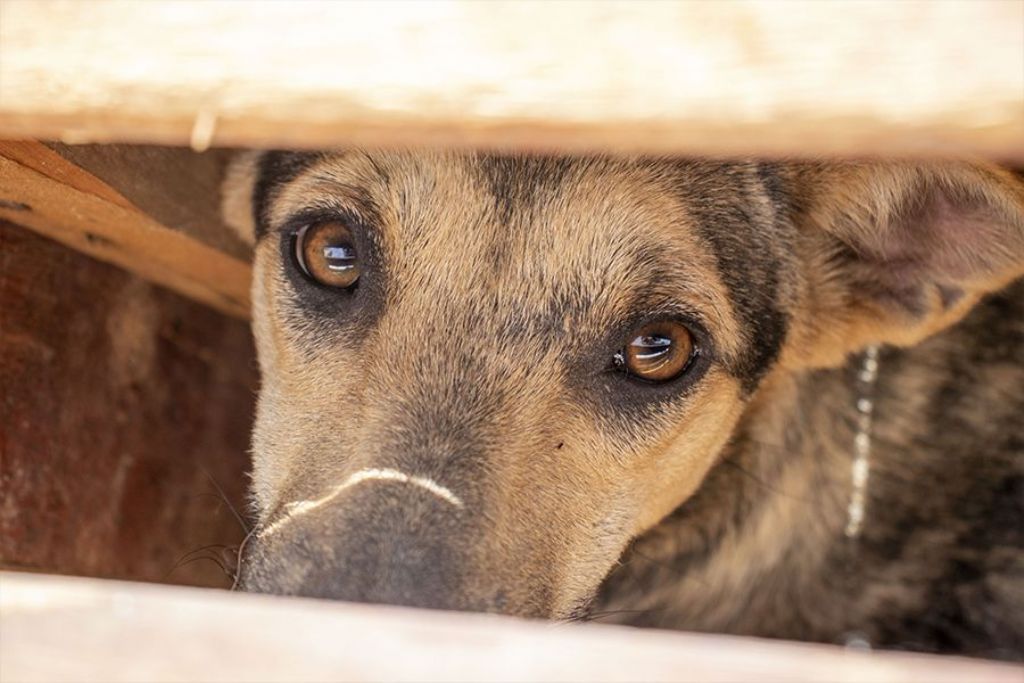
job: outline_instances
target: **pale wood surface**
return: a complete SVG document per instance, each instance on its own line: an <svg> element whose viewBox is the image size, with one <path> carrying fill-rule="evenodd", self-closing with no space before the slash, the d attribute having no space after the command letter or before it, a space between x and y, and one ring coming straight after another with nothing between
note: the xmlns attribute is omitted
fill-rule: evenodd
<svg viewBox="0 0 1024 683"><path fill-rule="evenodd" d="M0 141L0 218L25 226L101 260L115 264L146 279L234 316L248 317L251 270L249 263L157 222L110 186L40 143ZM149 175L149 181L159 187L162 169L139 165L138 173Z"/></svg>
<svg viewBox="0 0 1024 683"><path fill-rule="evenodd" d="M973 660L890 653L867 654L830 647L730 637L647 631L599 625L559 625L497 617L237 594L217 591L0 572L0 679L7 681L266 681L289 680L314 681L627 681L845 681L862 683L907 681L1020 683L1024 668Z"/></svg>
<svg viewBox="0 0 1024 683"><path fill-rule="evenodd" d="M491 2L177 2L6 0L0 4L0 136L51 137L67 141L154 141L206 147L212 144L312 147L354 144L425 144L559 150L613 150L729 154L979 154L1007 161L1024 161L1024 2L1018 0L931 1L803 0L782 3L724 2L519 3Z"/></svg>

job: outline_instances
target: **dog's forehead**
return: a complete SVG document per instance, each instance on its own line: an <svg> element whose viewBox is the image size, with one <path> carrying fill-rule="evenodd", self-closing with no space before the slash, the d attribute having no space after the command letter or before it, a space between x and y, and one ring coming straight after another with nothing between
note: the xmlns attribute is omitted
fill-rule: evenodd
<svg viewBox="0 0 1024 683"><path fill-rule="evenodd" d="M729 328L728 301L713 255L664 165L653 161L625 159L348 152L319 157L278 190L269 211L273 224L311 207L333 207L370 211L389 277L391 301L442 301L449 311L460 302L475 308L483 297L501 310L536 311L549 317L555 306L562 317L607 321L644 308L653 314L672 303L683 303L714 327Z"/></svg>

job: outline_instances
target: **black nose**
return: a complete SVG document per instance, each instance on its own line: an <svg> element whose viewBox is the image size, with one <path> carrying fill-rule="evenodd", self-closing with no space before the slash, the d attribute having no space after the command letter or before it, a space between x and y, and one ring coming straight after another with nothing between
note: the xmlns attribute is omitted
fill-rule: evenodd
<svg viewBox="0 0 1024 683"><path fill-rule="evenodd" d="M386 481L352 489L332 502L275 523L247 544L242 563L241 587L251 591L430 608L480 610L489 606L474 603L464 585L475 524L465 510L446 503L428 490Z"/></svg>

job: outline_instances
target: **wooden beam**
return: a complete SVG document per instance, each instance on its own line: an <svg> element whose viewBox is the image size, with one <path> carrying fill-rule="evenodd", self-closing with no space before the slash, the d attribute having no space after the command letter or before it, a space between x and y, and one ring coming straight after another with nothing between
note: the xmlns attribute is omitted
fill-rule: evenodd
<svg viewBox="0 0 1024 683"><path fill-rule="evenodd" d="M786 3L696 1L676 3L345 2L176 2L7 0L0 5L0 135L83 141L143 141L179 144L320 147L340 145L448 145L572 151L605 150L744 155L866 154L983 155L999 160L1024 162L1024 4L1021 0L960 2L853 0L796 0Z"/></svg>
<svg viewBox="0 0 1024 683"><path fill-rule="evenodd" d="M496 617L239 594L217 591L0 573L0 610L3 614L3 645L0 649L0 670L5 680L32 681L286 681L498 681L754 681L961 682L1020 683L1024 668L961 658L890 653L866 654L830 647L743 638L650 631L608 626L555 625Z"/></svg>
<svg viewBox="0 0 1024 683"><path fill-rule="evenodd" d="M0 218L25 226L101 260L115 264L146 279L237 317L248 317L251 269L247 261L231 256L194 238L160 224L107 184L42 144L33 142L0 141ZM150 173L150 182L159 186L162 171L140 167L138 173ZM222 229L211 224L211 230Z"/></svg>

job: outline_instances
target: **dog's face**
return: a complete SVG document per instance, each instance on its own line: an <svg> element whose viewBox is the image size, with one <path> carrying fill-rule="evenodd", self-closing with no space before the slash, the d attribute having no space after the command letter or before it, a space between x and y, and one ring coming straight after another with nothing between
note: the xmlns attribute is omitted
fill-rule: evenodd
<svg viewBox="0 0 1024 683"><path fill-rule="evenodd" d="M965 168L933 173L911 168L811 167L632 159L540 158L351 152L332 154L270 153L243 157L231 172L225 197L228 217L257 234L253 322L264 376L254 440L254 495L260 527L245 549L244 582L252 590L536 616L565 617L584 607L628 543L690 497L721 454L747 402L768 374L836 363L868 342L910 343L959 318L981 295L1020 274L1020 194L1007 175ZM920 224L941 249L925 254L915 247ZM980 236L960 234L967 224L982 226Z"/></svg>

